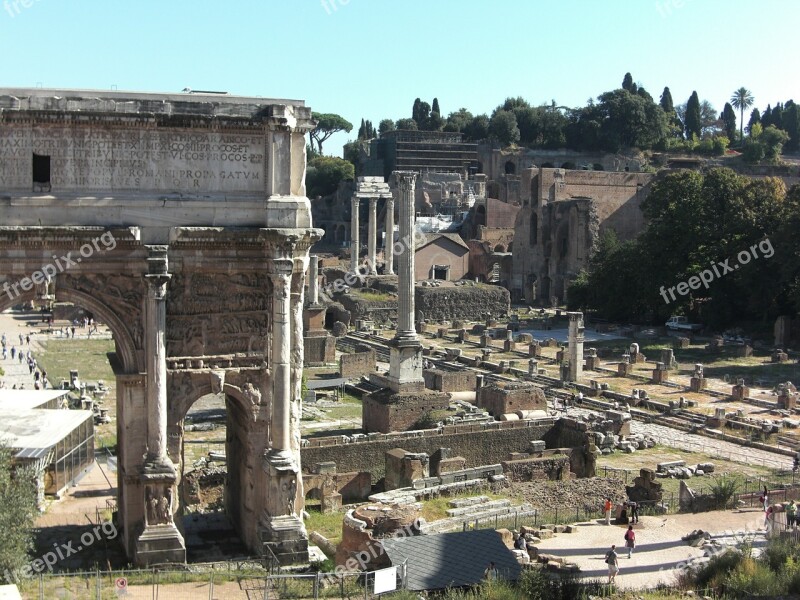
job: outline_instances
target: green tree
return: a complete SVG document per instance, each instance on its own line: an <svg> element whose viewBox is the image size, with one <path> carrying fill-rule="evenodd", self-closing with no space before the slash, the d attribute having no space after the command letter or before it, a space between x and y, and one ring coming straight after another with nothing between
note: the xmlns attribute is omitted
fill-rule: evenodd
<svg viewBox="0 0 800 600"><path fill-rule="evenodd" d="M315 128L310 132L312 147L315 141L317 145L317 153L323 154L322 144L334 134L340 131L350 132L354 126L348 121L337 114L312 112L312 118L317 124Z"/></svg>
<svg viewBox="0 0 800 600"><path fill-rule="evenodd" d="M21 468L12 473L12 451L6 446L0 444L0 529L3 533L3 542L0 546L0 582L14 583L15 576L29 561L28 553L32 551L34 546L33 525L37 513L36 502L36 491L33 474L27 469Z"/></svg>
<svg viewBox="0 0 800 600"><path fill-rule="evenodd" d="M503 146L508 146L519 141L520 137L520 132L517 124L517 120L513 112L505 110L497 110L491 119L489 125L489 135Z"/></svg>
<svg viewBox="0 0 800 600"><path fill-rule="evenodd" d="M800 149L800 110L793 100L789 100L784 107L783 118L784 129L787 133L789 137L789 141L787 142L785 147L787 151L796 152Z"/></svg>
<svg viewBox="0 0 800 600"><path fill-rule="evenodd" d="M326 156L320 156L308 162L308 167L306 175L307 195L310 198L329 195L335 192L340 182L354 179L355 173L353 163L341 158Z"/></svg>
<svg viewBox="0 0 800 600"><path fill-rule="evenodd" d="M664 138L667 132L667 119L662 109L652 101L638 95L619 89L601 95L597 106L598 116L601 123L602 147L610 151L617 151L623 148L633 147L640 148L650 148Z"/></svg>
<svg viewBox="0 0 800 600"><path fill-rule="evenodd" d="M419 125L420 121L420 110L421 100L418 96L414 101L412 109L412 113L411 118L415 120Z"/></svg>
<svg viewBox="0 0 800 600"><path fill-rule="evenodd" d="M760 112L758 108L754 108L751 112L750 118L748 123L747 130L750 135L752 135L752 130L755 125L761 125L761 116Z"/></svg>
<svg viewBox="0 0 800 600"><path fill-rule="evenodd" d="M378 130L381 135L395 129L395 122L391 119L382 119L379 124Z"/></svg>
<svg viewBox="0 0 800 600"><path fill-rule="evenodd" d="M696 136L698 139L702 133L702 125L700 101L696 91L694 90L687 103L686 112L684 121L687 139L691 139Z"/></svg>
<svg viewBox="0 0 800 600"><path fill-rule="evenodd" d="M667 115L670 115L675 111L673 101L669 87L665 86L663 91L660 97L660 105L662 109Z"/></svg>
<svg viewBox="0 0 800 600"><path fill-rule="evenodd" d="M772 108L770 104L768 104L765 110L761 116L761 125L765 128L772 124L773 124L772 113Z"/></svg>
<svg viewBox="0 0 800 600"><path fill-rule="evenodd" d="M772 111L772 115L771 120L769 124L773 125L779 129L784 129L783 116L783 106L780 102L775 105ZM767 124L763 125L766 129Z"/></svg>
<svg viewBox="0 0 800 600"><path fill-rule="evenodd" d="M366 124L364 119L362 117L359 129L357 133L357 140L362 140L367 139L366 130Z"/></svg>
<svg viewBox="0 0 800 600"><path fill-rule="evenodd" d="M438 98L434 98L432 104L431 113L441 114Z"/></svg>
<svg viewBox="0 0 800 600"><path fill-rule="evenodd" d="M418 125L416 120L408 118L399 119L396 123L396 130L418 130Z"/></svg>
<svg viewBox="0 0 800 600"><path fill-rule="evenodd" d="M490 122L489 118L485 113L480 115L476 115L469 124L463 131L466 140L475 142L484 140L489 137L489 126Z"/></svg>
<svg viewBox="0 0 800 600"><path fill-rule="evenodd" d="M730 101L733 107L740 110L740 138L743 138L743 123L744 125L743 116L744 110L753 105L754 101L754 97L750 91L744 87L739 87L732 95Z"/></svg>
<svg viewBox="0 0 800 600"><path fill-rule="evenodd" d="M736 118L735 111L730 103L726 103L721 116L725 133L729 140L735 140Z"/></svg>
<svg viewBox="0 0 800 600"><path fill-rule="evenodd" d="M769 160L775 160L780 156L783 147L789 139L788 133L772 125L764 129L762 133L757 140L764 145L765 158Z"/></svg>
<svg viewBox="0 0 800 600"><path fill-rule="evenodd" d="M631 73L627 72L624 77L622 84L622 89L628 91L632 91L634 84Z"/></svg>
<svg viewBox="0 0 800 600"><path fill-rule="evenodd" d="M460 108L458 111L450 113L447 118L444 128L447 131L460 132L464 132L473 120L473 115L465 108Z"/></svg>

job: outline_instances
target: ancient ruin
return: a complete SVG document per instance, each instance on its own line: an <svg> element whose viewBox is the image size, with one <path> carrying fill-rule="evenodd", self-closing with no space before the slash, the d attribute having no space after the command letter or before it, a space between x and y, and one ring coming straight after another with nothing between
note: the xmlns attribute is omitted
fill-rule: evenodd
<svg viewBox="0 0 800 600"><path fill-rule="evenodd" d="M307 536L300 516L304 500L300 470L299 405L304 352L303 311L308 248L322 233L312 228L309 203L305 195L305 135L313 126L310 109L301 101L198 94L157 94L35 89L0 89L0 209L0 268L2 309L47 295L85 307L110 327L114 335L118 430L118 523L127 557L138 565L186 561L178 488L182 472L183 419L195 400L209 393L224 393L227 404L227 452L229 469L225 494L226 510L244 543L255 553L266 543L283 563L307 560Z"/></svg>

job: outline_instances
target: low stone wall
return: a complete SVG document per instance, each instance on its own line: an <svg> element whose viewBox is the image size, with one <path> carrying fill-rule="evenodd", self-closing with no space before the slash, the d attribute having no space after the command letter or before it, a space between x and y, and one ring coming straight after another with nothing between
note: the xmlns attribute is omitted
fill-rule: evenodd
<svg viewBox="0 0 800 600"><path fill-rule="evenodd" d="M375 350L371 349L366 351L349 354L342 354L340 357L339 369L340 377L345 378L357 378L371 374L375 371L376 361L376 354Z"/></svg>
<svg viewBox="0 0 800 600"><path fill-rule="evenodd" d="M423 452L432 455L441 448L449 448L451 456L464 457L467 468L499 463L515 452L527 452L532 440L542 440L555 427L552 423L538 424L530 421L492 422L485 426L476 424L446 426L438 430L428 430L411 434L371 434L367 440L351 443L343 443L340 436L308 439L306 446L301 449L301 459L304 472L310 470L314 464L325 461L336 462L338 470L343 472L368 471L373 474L373 484L385 477L385 452L399 447L411 452Z"/></svg>
<svg viewBox="0 0 800 600"><path fill-rule="evenodd" d="M547 456L537 457L530 457L514 460L502 461L504 475L514 482L540 480L564 480L569 479L570 468L569 464L570 460L568 456L559 453Z"/></svg>
<svg viewBox="0 0 800 600"><path fill-rule="evenodd" d="M415 290L415 308L424 314L424 318L429 321L450 321L454 319L465 320L482 321L487 313L497 316L507 313L510 309L510 295L508 290L499 286L477 285L479 286L440 287L436 288L417 286Z"/></svg>
<svg viewBox="0 0 800 600"><path fill-rule="evenodd" d="M394 431L404 431L412 429L426 413L436 410L443 410L449 407L449 394L427 390L417 393L394 394L384 390L363 397L362 426L365 431L387 433Z"/></svg>
<svg viewBox="0 0 800 600"><path fill-rule="evenodd" d="M502 385L493 384L482 387L477 393L477 405L498 418L503 414L529 410L547 410L546 398L542 389L530 383L515 383Z"/></svg>
<svg viewBox="0 0 800 600"><path fill-rule="evenodd" d="M474 371L461 370L459 371L447 371L436 369L423 370L423 374L426 388L444 392L474 391L476 386L476 375Z"/></svg>

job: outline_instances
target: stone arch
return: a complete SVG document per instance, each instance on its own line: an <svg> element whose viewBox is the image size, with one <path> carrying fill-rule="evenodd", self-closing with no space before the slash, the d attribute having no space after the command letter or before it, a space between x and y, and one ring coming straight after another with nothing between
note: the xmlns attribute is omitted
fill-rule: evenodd
<svg viewBox="0 0 800 600"><path fill-rule="evenodd" d="M503 244L497 244L494 248L494 252L503 253L507 250Z"/></svg>
<svg viewBox="0 0 800 600"><path fill-rule="evenodd" d="M514 162L510 160L509 160L505 162L504 166L504 170L505 174L510 175L514 175L516 172L516 166Z"/></svg>
<svg viewBox="0 0 800 600"><path fill-rule="evenodd" d="M99 321L106 324L112 332L116 347L116 354L123 372L127 374L137 373L143 371L142 357L136 350L136 346L128 328L119 316L109 307L100 300L87 294L70 288L58 287L56 291L56 295L59 301L68 301L91 310ZM20 303L25 303L36 299L36 290L34 289L9 300L7 294L0 296L0 312Z"/></svg>
<svg viewBox="0 0 800 600"><path fill-rule="evenodd" d="M555 168L554 164L551 162L544 162L543 164L542 162L541 168Z"/></svg>
<svg viewBox="0 0 800 600"><path fill-rule="evenodd" d="M561 166L562 169L568 169L572 170L576 169L576 165L574 162L570 161L565 161Z"/></svg>
<svg viewBox="0 0 800 600"><path fill-rule="evenodd" d="M224 377L237 377L235 384L224 381L221 372L208 369L179 370L169 371L168 412L169 454L177 468L180 504L182 515L185 498L181 483L184 474L192 468L185 461L186 440L183 423L192 406L204 397L218 393L224 394L226 421L225 449L227 468L224 490L225 511L244 544L250 543L249 535L252 524L248 525L248 508L253 490L248 484L253 479L245 474L258 470L267 443L268 426L259 427L256 423L267 416L261 414L259 406L260 394L251 382L265 376L262 370L255 370L242 378L231 372L227 372Z"/></svg>

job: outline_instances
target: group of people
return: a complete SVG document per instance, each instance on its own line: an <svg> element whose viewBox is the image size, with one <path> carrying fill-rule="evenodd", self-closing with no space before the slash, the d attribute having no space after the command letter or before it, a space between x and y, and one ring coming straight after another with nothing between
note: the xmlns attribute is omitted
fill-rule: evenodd
<svg viewBox="0 0 800 600"><path fill-rule="evenodd" d="M627 550L629 559L632 558L633 551L636 546L636 534L633 528L633 524L639 523L639 506L637 502L632 501L628 501L623 504L622 515L625 517L623 522L630 523L624 535L624 546ZM619 571L619 557L616 544L613 544L605 556L605 562L608 567L608 579L609 583L613 583ZM606 525L611 525L611 515L614 505L610 497L606 497L603 507L605 515Z"/></svg>
<svg viewBox="0 0 800 600"><path fill-rule="evenodd" d="M30 335L19 334L19 350L15 345L11 345L9 350L9 340L4 332L0 338L0 346L3 360L8 360L10 355L11 362L17 360L20 364L27 363L29 370L29 374L33 376L33 390L47 389L48 383L45 370L40 369L30 349ZM19 385L14 384L11 389L25 389L25 383ZM22 350L27 347L27 351Z"/></svg>

